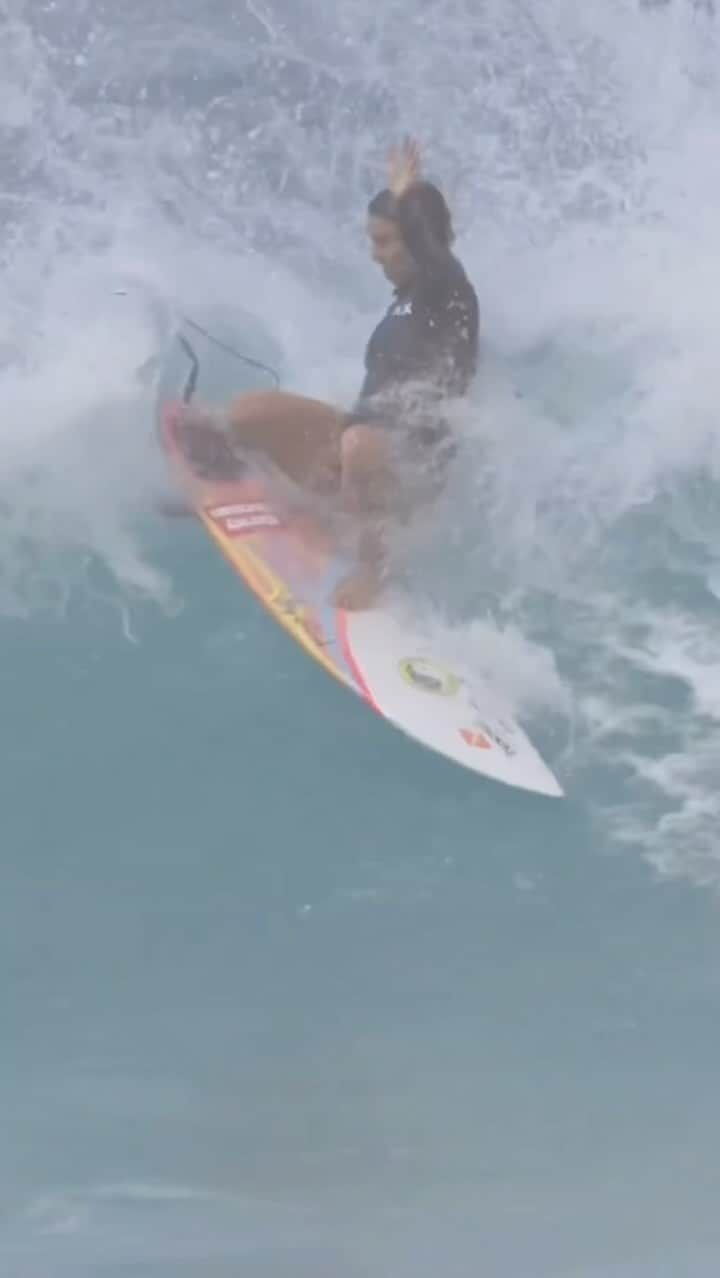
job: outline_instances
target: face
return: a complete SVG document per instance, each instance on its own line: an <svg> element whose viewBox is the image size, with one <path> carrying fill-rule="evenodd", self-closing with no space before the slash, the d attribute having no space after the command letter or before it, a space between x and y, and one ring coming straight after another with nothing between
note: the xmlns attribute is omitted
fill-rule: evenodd
<svg viewBox="0 0 720 1278"><path fill-rule="evenodd" d="M405 245L398 225L392 220L371 216L368 220L368 234L370 241L372 258L381 268L387 279L397 287L403 287L410 283L415 273L415 263Z"/></svg>

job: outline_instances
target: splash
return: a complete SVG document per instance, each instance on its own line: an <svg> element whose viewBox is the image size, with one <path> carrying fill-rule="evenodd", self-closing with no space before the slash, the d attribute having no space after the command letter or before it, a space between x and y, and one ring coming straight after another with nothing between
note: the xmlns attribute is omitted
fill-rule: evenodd
<svg viewBox="0 0 720 1278"><path fill-rule="evenodd" d="M436 542L449 606L481 626L475 647L496 654L494 671L529 703L561 703L577 726L568 769L585 793L611 790L611 832L640 844L663 871L715 878L712 791L717 712L711 659L719 524L716 336L719 326L718 175L712 162L720 107L718 30L710 5L645 4L443 0L431 10L400 0L374 15L360 0L342 0L331 26L314 3L256 2L199 27L193 5L151 2L66 9L51 0L41 5L12 4L3 30L0 116L10 149L0 199L4 228L1 267L6 305L0 339L3 415L1 608L17 614L85 587L88 558L107 569L120 595L169 599L174 587L157 568L143 517L162 481L148 402L135 375L157 348L159 309L248 306L283 351L291 384L345 403L358 385L363 340L386 298L366 262L362 213L365 199L381 182L385 145L407 129L424 141L428 172L445 186L456 214L459 253L481 292L486 364L465 428L472 457ZM118 306L117 279L133 280L132 304ZM685 698L680 721L666 709L678 687ZM627 797L628 778L644 788L642 802Z"/></svg>

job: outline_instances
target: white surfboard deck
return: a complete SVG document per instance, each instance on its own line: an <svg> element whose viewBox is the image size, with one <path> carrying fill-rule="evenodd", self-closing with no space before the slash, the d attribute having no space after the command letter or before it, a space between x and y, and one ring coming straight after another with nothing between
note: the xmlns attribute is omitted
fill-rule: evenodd
<svg viewBox="0 0 720 1278"><path fill-rule="evenodd" d="M557 798L563 794L559 783L505 705L485 681L463 671L457 664L444 660L433 643L421 638L420 632L395 618L388 610L379 609L347 615L347 636L367 697L380 714L417 741L465 767L500 782Z"/></svg>

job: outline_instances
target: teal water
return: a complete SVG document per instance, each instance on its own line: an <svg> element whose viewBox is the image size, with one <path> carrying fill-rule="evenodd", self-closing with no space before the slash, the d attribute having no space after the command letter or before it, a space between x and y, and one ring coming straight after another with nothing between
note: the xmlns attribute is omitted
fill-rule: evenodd
<svg viewBox="0 0 720 1278"><path fill-rule="evenodd" d="M157 557L193 590L185 612L171 620L138 616L136 645L125 641L111 612L90 607L52 627L15 622L5 632L6 824L3 900L3 1242L5 1273L216 1273L355 1273L434 1272L440 1264L459 1274L711 1273L688 1259L700 1244L715 1247L719 944L715 906L689 887L663 885L633 856L600 853L578 797L561 806L479 783L395 736L313 667L231 584L225 567L192 528L179 528Z"/></svg>
<svg viewBox="0 0 720 1278"><path fill-rule="evenodd" d="M717 1272L720 1025L716 486L717 176L708 155L718 110L716 22L706 8L673 6L441 5L430 15L403 2L382 15L347 0L331 25L315 6L185 6L112 9L98 2L73 8L14 4L3 27L4 225L0 587L4 740L0 1016L0 1273L8 1278L530 1278L709 1278ZM363 339L385 296L365 259L361 210L392 132L418 130L458 209L460 248L482 291L488 358L468 426L473 458L414 574L419 597L467 658L492 671L568 792L560 804L483 783L407 742L317 669L241 589L200 528L154 513L168 482L152 431L151 395L135 378L176 308L223 323L242 305L277 347L288 384L341 399L353 393Z"/></svg>

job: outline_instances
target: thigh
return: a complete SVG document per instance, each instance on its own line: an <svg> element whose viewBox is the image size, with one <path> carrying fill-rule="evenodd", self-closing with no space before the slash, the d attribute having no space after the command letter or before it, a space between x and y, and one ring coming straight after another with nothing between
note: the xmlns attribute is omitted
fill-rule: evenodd
<svg viewBox="0 0 720 1278"><path fill-rule="evenodd" d="M341 448L343 483L371 484L388 515L404 522L412 518L415 512L432 503L439 497L446 484L450 467L457 454L457 444L447 423L437 419L409 424L398 421L383 424L360 422L355 415L350 418L342 437Z"/></svg>
<svg viewBox="0 0 720 1278"><path fill-rule="evenodd" d="M385 426L358 421L354 418L346 418L341 440L341 456L344 470L352 469L357 474L374 472L391 466L393 461L393 450L391 433Z"/></svg>
<svg viewBox="0 0 720 1278"><path fill-rule="evenodd" d="M339 468L340 442L344 425L344 415L336 407L319 400L283 391L253 391L233 399L226 410L233 441L244 447L259 450L269 457L292 479L301 484L314 484L320 476Z"/></svg>

